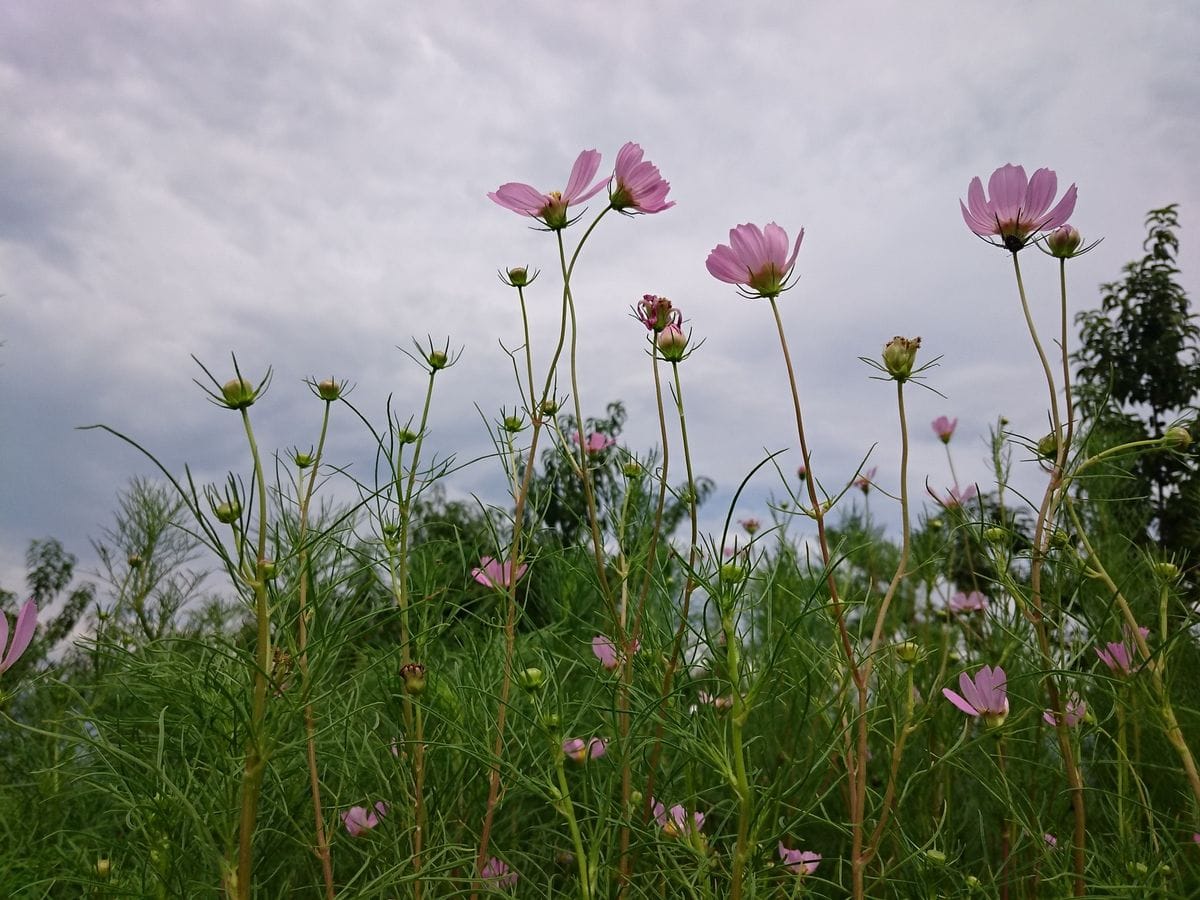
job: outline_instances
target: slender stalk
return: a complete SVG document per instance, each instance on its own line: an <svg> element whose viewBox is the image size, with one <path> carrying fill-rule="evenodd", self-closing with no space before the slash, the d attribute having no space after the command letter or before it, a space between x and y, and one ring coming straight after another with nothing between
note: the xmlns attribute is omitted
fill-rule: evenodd
<svg viewBox="0 0 1200 900"><path fill-rule="evenodd" d="M335 888L329 843L324 823L316 749L316 732L314 707L311 701L311 682L308 654L308 625L311 614L307 605L307 595L310 578L308 550L306 540L310 505L327 435L330 416L331 402L326 400L318 445L310 465L311 470L299 509L298 544L299 548L299 578L298 661L305 704L304 713L307 761L317 841L316 851L320 861L327 900L335 898ZM304 478L301 469L300 482Z"/></svg>
<svg viewBox="0 0 1200 900"><path fill-rule="evenodd" d="M555 756L555 766L559 790L562 798L559 803L559 807L566 820L575 851L580 883L580 900L591 900L592 894L588 860L575 814L574 806L565 772L565 760L561 744L553 748ZM589 748L585 745L583 753L588 754Z"/></svg>
<svg viewBox="0 0 1200 900"><path fill-rule="evenodd" d="M266 583L267 497L264 472L247 410L242 407L241 414L252 456L259 498L259 522L254 573L250 581L255 594L256 640L251 717L241 789L241 807L238 835L237 893L240 900L250 900L252 892L253 855L252 846L262 782L266 764L266 754L264 728L267 699L267 682L271 656L269 609Z"/></svg>

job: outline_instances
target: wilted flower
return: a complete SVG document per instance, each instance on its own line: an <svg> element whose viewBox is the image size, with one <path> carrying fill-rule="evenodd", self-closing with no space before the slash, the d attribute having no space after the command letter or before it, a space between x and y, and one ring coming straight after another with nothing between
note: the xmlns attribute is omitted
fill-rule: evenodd
<svg viewBox="0 0 1200 900"><path fill-rule="evenodd" d="M707 269L717 280L741 286L747 298L763 297L774 298L789 287L789 281L805 229L800 230L789 258L787 233L773 221L763 229L749 223L737 226L729 232L729 245L720 244L711 251L706 262Z"/></svg>
<svg viewBox="0 0 1200 900"><path fill-rule="evenodd" d="M1069 728L1077 725L1085 718L1087 711L1086 702L1077 694L1073 693L1066 699L1063 716L1063 721ZM1056 716L1053 710L1047 708L1043 714L1043 719L1052 727L1056 725Z"/></svg>
<svg viewBox="0 0 1200 900"><path fill-rule="evenodd" d="M973 680L964 672L960 674L959 683L961 694L947 688L943 688L943 694L952 704L965 713L974 717L981 717L989 727L1000 725L1008 715L1009 705L1006 690L1006 676L1004 670L999 666L992 668L985 665L977 673Z"/></svg>
<svg viewBox="0 0 1200 900"><path fill-rule="evenodd" d="M682 314L674 308L672 302L667 298L651 294L645 294L642 299L634 308L635 317L649 330L658 333L671 324L681 325L682 321Z"/></svg>
<svg viewBox="0 0 1200 900"><path fill-rule="evenodd" d="M865 495L868 494L872 486L873 479L875 478L877 471L877 467L872 467L871 469L863 471L854 481L854 486L859 488Z"/></svg>
<svg viewBox="0 0 1200 900"><path fill-rule="evenodd" d="M793 850L788 848L780 841L778 845L779 855L784 866L798 876L815 873L822 858L821 854L810 851Z"/></svg>
<svg viewBox="0 0 1200 900"><path fill-rule="evenodd" d="M883 367L894 380L902 383L910 378L914 367L916 354L921 345L921 337L909 338L897 335L885 344L882 353Z"/></svg>
<svg viewBox="0 0 1200 900"><path fill-rule="evenodd" d="M510 869L507 864L495 857L491 857L482 868L481 877L484 881L489 882L498 887L510 887L516 885L520 875Z"/></svg>
<svg viewBox="0 0 1200 900"><path fill-rule="evenodd" d="M1136 656L1132 634L1126 625L1125 630L1125 639L1121 642L1111 642L1107 644L1105 649L1096 648L1096 652L1099 657L1114 674L1126 676L1132 673ZM1144 640L1149 634L1149 628L1139 627L1139 632Z"/></svg>
<svg viewBox="0 0 1200 900"><path fill-rule="evenodd" d="M628 214L641 213L650 214L663 211L675 205L674 201L665 201L671 185L661 177L658 167L643 159L643 151L639 144L628 142L618 152L613 179L614 184L610 192L610 204L613 209Z"/></svg>
<svg viewBox="0 0 1200 900"><path fill-rule="evenodd" d="M523 563L517 566L515 579L512 578L512 560L499 561L491 557L481 557L480 567L472 569L472 577L479 583L485 586L500 589L506 589L515 581L519 581L527 569L527 565Z"/></svg>
<svg viewBox="0 0 1200 900"><path fill-rule="evenodd" d="M932 421L931 426L938 438L944 443L949 443L953 435L957 425L957 418L951 419L943 414Z"/></svg>
<svg viewBox="0 0 1200 900"><path fill-rule="evenodd" d="M979 591L972 591L968 593L959 591L955 593L951 598L949 606L951 611L957 614L973 612L985 612L987 605L987 597Z"/></svg>
<svg viewBox="0 0 1200 900"><path fill-rule="evenodd" d="M11 644L8 644L9 626L7 616L0 610L0 674L11 668L28 648L37 626L37 609L35 600L31 598L23 604L17 615L13 632Z"/></svg>
<svg viewBox="0 0 1200 900"><path fill-rule="evenodd" d="M601 190L607 182L607 177L588 187L588 183L597 173L602 158L597 150L585 150L580 153L573 165L565 191L544 193L525 183L507 183L487 195L494 202L509 210L541 220L550 230L560 230L569 224L568 209L572 205L585 202Z"/></svg>
<svg viewBox="0 0 1200 900"><path fill-rule="evenodd" d="M586 741L581 738L570 738L563 741L562 746L563 753L569 758L576 762L581 764L590 759L595 759L604 756L606 752L608 740L600 737L592 737Z"/></svg>
<svg viewBox="0 0 1200 900"><path fill-rule="evenodd" d="M1041 234L1065 224L1074 210L1077 194L1076 186L1072 184L1052 211L1050 206L1057 192L1057 180L1055 172L1047 168L1038 169L1029 180L1023 167L1008 164L994 171L989 180L988 189L989 197L985 197L981 180L977 176L970 182L966 205L959 201L964 221L975 234L985 238L1000 238L993 243L1015 253Z"/></svg>
<svg viewBox="0 0 1200 900"><path fill-rule="evenodd" d="M689 831L699 832L702 828L705 820L705 815L698 811L693 813L690 819L684 806L678 804L673 806L668 810L661 802L653 801L652 807L656 822L667 835L674 837L685 837Z"/></svg>
<svg viewBox="0 0 1200 900"><path fill-rule="evenodd" d="M584 439L584 447L587 453L592 454L601 452L615 444L615 439L609 436L599 432L591 432ZM580 434L577 430L572 437L573 441L576 445L580 444L581 438Z"/></svg>
<svg viewBox="0 0 1200 900"><path fill-rule="evenodd" d="M756 518L750 517L739 521L740 526L751 536L761 529L761 522Z"/></svg>
<svg viewBox="0 0 1200 900"><path fill-rule="evenodd" d="M594 654L599 660L605 669L614 670L621 665L622 659L614 642L608 637L604 635L596 635L592 641L592 649ZM636 653L639 648L639 641L634 641L631 652Z"/></svg>
<svg viewBox="0 0 1200 900"><path fill-rule="evenodd" d="M360 806L353 807L341 813L342 818L347 831L352 837L357 837L374 828L379 824L380 819L386 815L388 810L387 804L381 801L375 803L373 811Z"/></svg>

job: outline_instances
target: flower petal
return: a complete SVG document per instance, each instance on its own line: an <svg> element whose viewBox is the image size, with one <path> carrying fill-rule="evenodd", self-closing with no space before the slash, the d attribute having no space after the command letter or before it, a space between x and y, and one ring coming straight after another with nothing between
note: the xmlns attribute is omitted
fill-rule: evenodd
<svg viewBox="0 0 1200 900"><path fill-rule="evenodd" d="M1077 195L1076 185L1072 183L1058 204L1047 214L1041 220L1037 226L1038 230L1050 230L1066 223L1072 214L1076 205Z"/></svg>
<svg viewBox="0 0 1200 900"><path fill-rule="evenodd" d="M11 667L25 651L29 645L36 630L37 624L37 609L34 599L29 599L22 607L18 614L13 633L12 643L5 655L3 651L4 643L0 638L0 652L3 656L0 666L0 673ZM7 630L7 621L5 621L5 630Z"/></svg>
<svg viewBox="0 0 1200 900"><path fill-rule="evenodd" d="M960 710L965 713L974 717L979 717L979 712L974 708L962 697L957 693L948 688L943 688L942 692L945 697Z"/></svg>
<svg viewBox="0 0 1200 900"><path fill-rule="evenodd" d="M576 202L581 202L596 193L600 186L607 183L607 179L594 186L588 194L584 195L585 187L596 175L601 161L601 154L593 149L581 151L573 166L566 188L563 193L563 198L568 206Z"/></svg>
<svg viewBox="0 0 1200 900"><path fill-rule="evenodd" d="M1032 222L1038 221L1049 207L1057 191L1057 180L1055 171L1046 168L1037 169L1029 182L1022 214L1023 221Z"/></svg>
<svg viewBox="0 0 1200 900"><path fill-rule="evenodd" d="M546 196L528 184L514 182L502 185L494 192L490 192L487 196L499 205L509 210L528 215L536 215L549 201Z"/></svg>
<svg viewBox="0 0 1200 900"><path fill-rule="evenodd" d="M747 267L741 262L732 248L726 245L722 244L714 248L710 253L706 261L706 267L711 275L721 281L733 284L743 284L747 282L750 273Z"/></svg>

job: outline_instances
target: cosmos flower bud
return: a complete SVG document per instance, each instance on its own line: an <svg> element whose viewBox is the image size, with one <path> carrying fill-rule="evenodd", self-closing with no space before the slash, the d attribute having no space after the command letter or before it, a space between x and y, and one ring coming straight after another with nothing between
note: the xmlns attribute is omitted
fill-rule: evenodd
<svg viewBox="0 0 1200 900"><path fill-rule="evenodd" d="M310 453L297 451L292 458L299 469L306 469L312 466L314 459L313 455Z"/></svg>
<svg viewBox="0 0 1200 900"><path fill-rule="evenodd" d="M549 399L540 402L539 409L541 415L549 417L556 415L559 409L559 405L556 401Z"/></svg>
<svg viewBox="0 0 1200 900"><path fill-rule="evenodd" d="M410 695L418 696L425 692L426 684L426 667L419 663L408 663L400 668L399 673L403 681L405 692Z"/></svg>
<svg viewBox="0 0 1200 900"><path fill-rule="evenodd" d="M130 568L135 569L140 568L144 562L143 558L138 553L133 553L128 556L127 561Z"/></svg>
<svg viewBox="0 0 1200 900"><path fill-rule="evenodd" d="M983 535L986 540L992 543L999 543L1004 541L1007 537L1007 532L1002 528L993 526L984 530Z"/></svg>
<svg viewBox="0 0 1200 900"><path fill-rule="evenodd" d="M739 565L732 563L725 563L720 568L720 577L722 581L732 584L738 584L746 578L746 569Z"/></svg>
<svg viewBox="0 0 1200 900"><path fill-rule="evenodd" d="M1058 435L1054 432L1050 432L1038 441L1037 448L1037 452L1040 457L1047 460L1055 460L1058 450Z"/></svg>
<svg viewBox="0 0 1200 900"><path fill-rule="evenodd" d="M95 871L98 878L106 880L110 877L112 868L111 861L107 858L99 858L95 865Z"/></svg>
<svg viewBox="0 0 1200 900"><path fill-rule="evenodd" d="M920 645L913 641L904 641L894 645L894 651L897 657L906 663L911 664L915 662L918 658L920 653Z"/></svg>
<svg viewBox="0 0 1200 900"><path fill-rule="evenodd" d="M410 429L404 428L398 431L396 435L397 441L401 444L411 444L416 442L418 438L418 435Z"/></svg>
<svg viewBox="0 0 1200 900"><path fill-rule="evenodd" d="M222 385L221 392L227 406L232 409L238 410L246 408L253 404L256 398L256 393L253 383L243 378L234 378Z"/></svg>
<svg viewBox="0 0 1200 900"><path fill-rule="evenodd" d="M1080 232L1070 224L1064 224L1052 230L1046 238L1046 245L1053 257L1064 259L1071 258L1077 254L1083 242Z"/></svg>
<svg viewBox="0 0 1200 900"><path fill-rule="evenodd" d="M336 401L341 396L343 385L332 379L327 379L318 383L317 388L318 396L323 400L329 402Z"/></svg>
<svg viewBox="0 0 1200 900"><path fill-rule="evenodd" d="M1157 575L1163 579L1172 581L1178 579L1180 575L1180 569L1174 563L1167 561L1154 564L1154 570Z"/></svg>
<svg viewBox="0 0 1200 900"><path fill-rule="evenodd" d="M540 691L544 687L546 680L545 672L541 669L536 667L529 667L522 670L518 675L518 681L521 687L527 691L532 692Z"/></svg>
<svg viewBox="0 0 1200 900"><path fill-rule="evenodd" d="M431 368L435 370L439 370L447 367L449 363L448 354L444 351L434 349L427 354L426 359Z"/></svg>
<svg viewBox="0 0 1200 900"><path fill-rule="evenodd" d="M944 866L947 861L947 855L942 851L932 848L924 851L924 856L927 861L935 866L940 867Z"/></svg>
<svg viewBox="0 0 1200 900"><path fill-rule="evenodd" d="M514 267L507 270L508 281L511 286L516 287L522 287L527 286L530 282L529 274L527 267Z"/></svg>
<svg viewBox="0 0 1200 900"><path fill-rule="evenodd" d="M623 465L622 471L625 476L630 479L637 479L643 477L644 470L640 464L633 459Z"/></svg>
<svg viewBox="0 0 1200 900"><path fill-rule="evenodd" d="M1164 436L1169 442L1178 447L1188 447L1192 442L1191 434L1186 428L1177 426L1169 429Z"/></svg>
<svg viewBox="0 0 1200 900"><path fill-rule="evenodd" d="M910 338L895 336L884 346L882 357L885 370L898 382L904 382L911 376L915 362L916 353L922 343L920 337Z"/></svg>
<svg viewBox="0 0 1200 900"><path fill-rule="evenodd" d="M221 524L233 524L239 520L241 513L241 508L239 503L235 499L217 504L213 508L213 513Z"/></svg>
<svg viewBox="0 0 1200 900"><path fill-rule="evenodd" d="M525 426L522 418L514 414L503 417L502 425L505 431L511 434L516 434L523 430Z"/></svg>
<svg viewBox="0 0 1200 900"><path fill-rule="evenodd" d="M674 363L681 361L684 357L689 338L678 324L670 323L658 334L656 340L656 344L663 358L668 361Z"/></svg>

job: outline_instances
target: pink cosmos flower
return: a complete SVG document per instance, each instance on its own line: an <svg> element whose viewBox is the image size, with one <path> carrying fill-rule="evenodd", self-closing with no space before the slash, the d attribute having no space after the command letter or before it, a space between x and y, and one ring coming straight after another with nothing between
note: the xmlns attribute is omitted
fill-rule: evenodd
<svg viewBox="0 0 1200 900"><path fill-rule="evenodd" d="M511 559L501 562L491 557L482 557L480 561L481 566L472 570L472 577L479 583L487 587L498 589L507 589L514 581L519 581L527 569L527 565L522 563L518 565L515 579L512 578L512 566Z"/></svg>
<svg viewBox="0 0 1200 900"><path fill-rule="evenodd" d="M947 688L943 688L943 694L952 704L965 713L973 717L982 717L987 726L995 726L1001 724L1009 713L1009 704L1006 691L1006 676L1004 670L999 666L992 668L985 665L977 672L973 681L965 672L960 674L959 683L961 694Z"/></svg>
<svg viewBox="0 0 1200 900"><path fill-rule="evenodd" d="M957 418L951 419L944 415L936 418L931 424L933 430L940 440L944 443L949 443L953 435L957 425Z"/></svg>
<svg viewBox="0 0 1200 900"><path fill-rule="evenodd" d="M1096 652L1099 657L1114 674L1127 676L1133 672L1135 667L1136 651L1134 647L1135 642L1129 629L1125 626L1124 631L1125 637L1122 642L1111 642L1106 645L1106 649L1096 648ZM1144 640L1149 634L1149 628L1139 627L1139 632Z"/></svg>
<svg viewBox="0 0 1200 900"><path fill-rule="evenodd" d="M606 754L608 740L600 737L593 737L585 741L581 738L570 738L563 741L562 748L565 755L574 761L581 764L589 760L602 757Z"/></svg>
<svg viewBox="0 0 1200 900"><path fill-rule="evenodd" d="M956 614L985 611L988 603L986 596L977 590L966 593L959 591L952 596L949 606L951 611Z"/></svg>
<svg viewBox="0 0 1200 900"><path fill-rule="evenodd" d="M590 454L599 453L615 444L615 439L599 432L593 432L588 434L584 440L585 449ZM572 439L577 446L580 442L580 432L575 432Z"/></svg>
<svg viewBox="0 0 1200 900"><path fill-rule="evenodd" d="M7 616L0 610L0 674L12 667L28 648L37 627L37 608L34 599L29 599L22 606L17 615L11 645L8 645L9 626Z"/></svg>
<svg viewBox="0 0 1200 900"><path fill-rule="evenodd" d="M858 487L864 494L868 494L872 486L873 479L875 478L877 471L877 467L874 467L861 473L854 481L854 486Z"/></svg>
<svg viewBox="0 0 1200 900"><path fill-rule="evenodd" d="M1076 694L1072 694L1065 702L1063 720L1068 727L1074 727L1086 717L1087 707L1085 701ZM1042 715L1045 722L1052 727L1056 725L1056 717L1054 711L1047 708Z"/></svg>
<svg viewBox="0 0 1200 900"><path fill-rule="evenodd" d="M539 220L552 230L560 230L570 224L568 208L573 205L585 202L599 192L607 184L608 178L601 179L591 186L587 186L598 171L601 159L600 153L594 149L582 151L574 163L565 190L543 193L525 183L506 183L488 194L489 198L502 207Z"/></svg>
<svg viewBox="0 0 1200 900"><path fill-rule="evenodd" d="M720 244L711 251L706 262L707 269L717 280L741 286L744 297L751 298L763 297L774 298L789 287L789 281L804 234L804 228L800 230L789 258L787 233L773 221L763 229L748 223L731 228L729 245Z"/></svg>
<svg viewBox="0 0 1200 900"><path fill-rule="evenodd" d="M751 536L761 529L761 522L757 518L750 517L739 521L740 526Z"/></svg>
<svg viewBox="0 0 1200 900"><path fill-rule="evenodd" d="M1056 849L1058 844L1057 837L1050 833L1044 833L1044 842L1052 849Z"/></svg>
<svg viewBox="0 0 1200 900"><path fill-rule="evenodd" d="M360 806L353 807L341 813L346 830L353 837L357 837L374 828L379 824L380 819L386 815L388 810L387 804L381 801L374 804L374 811Z"/></svg>
<svg viewBox="0 0 1200 900"><path fill-rule="evenodd" d="M690 820L683 805L674 805L669 810L660 802L653 800L652 809L657 823L668 836L675 837L683 837L690 831L698 832L702 829L705 819L705 815L698 811L693 813Z"/></svg>
<svg viewBox="0 0 1200 900"><path fill-rule="evenodd" d="M651 214L660 212L675 206L674 201L666 201L666 196L670 189L669 183L662 178L658 168L648 161L643 161L643 149L637 143L627 142L618 153L613 179L614 185L610 191L610 204L613 209L628 214L640 213Z"/></svg>
<svg viewBox="0 0 1200 900"><path fill-rule="evenodd" d="M604 635L596 635L592 641L592 651L605 669L612 671L619 667L623 661L622 657L612 639ZM640 642L634 641L632 649L633 654L638 651Z"/></svg>
<svg viewBox="0 0 1200 900"><path fill-rule="evenodd" d="M645 326L648 331L661 332L670 325L680 326L682 322L682 316L679 310L675 309L668 298L650 294L645 294L642 299L634 308L634 315Z"/></svg>
<svg viewBox="0 0 1200 900"><path fill-rule="evenodd" d="M510 887L515 885L519 878L518 873L512 871L506 863L495 857L490 857L481 871L481 877L484 881L489 882L498 887Z"/></svg>
<svg viewBox="0 0 1200 900"><path fill-rule="evenodd" d="M780 841L778 845L779 855L784 866L798 876L815 873L822 858L821 854L810 851L793 850L788 848Z"/></svg>
<svg viewBox="0 0 1200 900"><path fill-rule="evenodd" d="M1077 194L1076 186L1072 184L1055 207L1049 208L1057 192L1057 180L1055 172L1047 168L1038 169L1029 180L1023 167L1008 164L996 170L989 179L988 190L989 197L985 197L981 180L977 176L970 182L966 205L959 201L964 221L974 233L986 239L1000 238L991 242L1015 253L1041 234L1066 223L1074 210Z"/></svg>
<svg viewBox="0 0 1200 900"><path fill-rule="evenodd" d="M939 505L948 510L958 509L975 498L978 493L977 486L973 484L961 489L956 485L949 488L944 498L931 488L927 487L928 492Z"/></svg>

